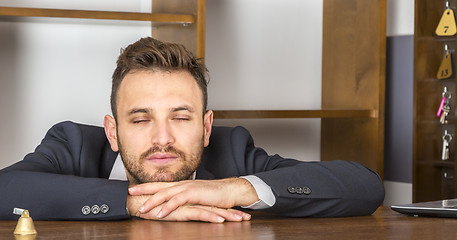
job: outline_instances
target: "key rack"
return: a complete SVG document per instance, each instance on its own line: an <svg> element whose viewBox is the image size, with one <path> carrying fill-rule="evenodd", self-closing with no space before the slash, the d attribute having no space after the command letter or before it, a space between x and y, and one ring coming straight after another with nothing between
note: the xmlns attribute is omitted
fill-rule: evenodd
<svg viewBox="0 0 457 240"><path fill-rule="evenodd" d="M456 93L455 50L457 46L455 32L449 20L456 19L448 9L455 11L457 0L441 1L415 0L414 67L414 97L413 160L413 201L416 202L455 198L457 193L455 176L456 162L456 143L455 139L456 111L455 97ZM448 103L450 110L444 121L440 121L439 108L445 99ZM441 20L445 13L448 23Z"/></svg>

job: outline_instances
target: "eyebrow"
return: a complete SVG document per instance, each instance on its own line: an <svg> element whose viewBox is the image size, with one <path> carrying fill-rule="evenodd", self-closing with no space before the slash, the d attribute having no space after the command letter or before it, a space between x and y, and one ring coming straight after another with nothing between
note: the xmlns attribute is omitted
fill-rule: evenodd
<svg viewBox="0 0 457 240"><path fill-rule="evenodd" d="M185 105L184 106L174 107L176 108L171 108L171 112L187 111L192 113L195 112L194 108L190 107L192 106Z"/></svg>
<svg viewBox="0 0 457 240"><path fill-rule="evenodd" d="M183 111L187 111L192 113L195 112L195 109L190 106L186 105L182 106L176 107L174 107L170 109L170 112L176 112ZM149 108L134 108L128 112L128 115L133 115L137 113L144 113L148 114L153 112L153 110Z"/></svg>
<svg viewBox="0 0 457 240"><path fill-rule="evenodd" d="M152 112L152 110L147 108L134 108L128 112L128 115L132 115L138 113L148 113Z"/></svg>

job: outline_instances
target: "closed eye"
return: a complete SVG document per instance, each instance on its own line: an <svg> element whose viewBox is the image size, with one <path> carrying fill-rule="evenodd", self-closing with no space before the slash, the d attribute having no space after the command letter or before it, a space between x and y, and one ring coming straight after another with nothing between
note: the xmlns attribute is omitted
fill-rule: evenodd
<svg viewBox="0 0 457 240"><path fill-rule="evenodd" d="M140 119L136 120L132 120L133 125L134 124L138 124L147 122L150 120L144 119Z"/></svg>
<svg viewBox="0 0 457 240"><path fill-rule="evenodd" d="M191 117L189 115L183 114L178 114L174 116L173 115L172 120L183 121L187 121L191 120Z"/></svg>
<svg viewBox="0 0 457 240"><path fill-rule="evenodd" d="M184 121L188 121L191 119L187 117L176 117L174 118L173 119L173 120Z"/></svg>

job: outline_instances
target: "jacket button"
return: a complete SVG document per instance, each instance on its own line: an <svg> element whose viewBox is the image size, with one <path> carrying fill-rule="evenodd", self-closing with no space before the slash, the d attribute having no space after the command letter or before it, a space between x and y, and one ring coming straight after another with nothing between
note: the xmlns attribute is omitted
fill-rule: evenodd
<svg viewBox="0 0 457 240"><path fill-rule="evenodd" d="M309 195L311 193L311 189L308 187L303 187L303 193L307 195Z"/></svg>
<svg viewBox="0 0 457 240"><path fill-rule="evenodd" d="M97 205L93 205L91 209L91 212L94 214L98 214L100 211L100 207Z"/></svg>
<svg viewBox="0 0 457 240"><path fill-rule="evenodd" d="M88 215L91 211L90 207L88 206L83 206L81 210L84 215Z"/></svg>
<svg viewBox="0 0 457 240"><path fill-rule="evenodd" d="M289 186L287 190L288 190L289 193L294 194L296 191L294 187L290 186Z"/></svg>
<svg viewBox="0 0 457 240"><path fill-rule="evenodd" d="M105 214L106 213L109 211L109 206L106 204L102 204L100 208L101 208L100 211Z"/></svg>
<svg viewBox="0 0 457 240"><path fill-rule="evenodd" d="M297 194L303 194L304 190L303 192L303 188L299 187L296 187L295 189Z"/></svg>

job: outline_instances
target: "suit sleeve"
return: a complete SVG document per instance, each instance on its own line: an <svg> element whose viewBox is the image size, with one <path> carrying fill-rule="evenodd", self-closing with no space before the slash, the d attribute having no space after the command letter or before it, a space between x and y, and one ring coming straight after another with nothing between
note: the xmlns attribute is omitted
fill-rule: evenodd
<svg viewBox="0 0 457 240"><path fill-rule="evenodd" d="M17 219L12 213L14 207L28 209L33 219L40 220L66 220L121 219L130 217L126 214L126 202L128 182L109 180L105 178L100 178L104 171L105 160L113 156L107 156L106 146L101 146L102 150L93 152L92 148L101 148L95 143L103 134L95 127L85 127L88 133L83 133L82 126L69 122L65 122L55 126L49 130L42 142L33 153L28 154L23 160L0 171L0 220ZM83 138L92 138L95 142L91 142L83 143Z"/></svg>
<svg viewBox="0 0 457 240"><path fill-rule="evenodd" d="M270 208L261 210L286 216L297 217L334 217L368 215L372 214L380 205L384 198L384 189L382 180L377 173L362 165L354 162L337 160L338 161L306 162L283 158L278 155L268 155L263 149L255 147L252 137L247 130L241 127L229 129L229 142L219 141L218 145L230 146L223 154L234 161L236 166L236 172L227 173L224 177L228 177L229 174L238 176L253 175L257 176L270 186L276 199L275 204ZM222 168L229 169L229 165Z"/></svg>
<svg viewBox="0 0 457 240"><path fill-rule="evenodd" d="M272 212L287 216L300 217L335 217L365 215L370 215L379 207L384 198L384 189L382 181L378 174L366 167L354 162L337 160L338 161L306 162L299 161L292 159L285 159L277 155L270 156L262 149L255 147L252 138L247 131L238 130L241 136L235 136L234 143L241 143L240 139L247 139L244 144L246 148L244 160L252 173L260 178L271 187L276 199L275 205L265 211ZM234 144L235 148L240 144ZM250 136L242 136L246 134Z"/></svg>

